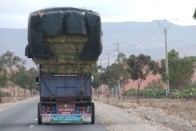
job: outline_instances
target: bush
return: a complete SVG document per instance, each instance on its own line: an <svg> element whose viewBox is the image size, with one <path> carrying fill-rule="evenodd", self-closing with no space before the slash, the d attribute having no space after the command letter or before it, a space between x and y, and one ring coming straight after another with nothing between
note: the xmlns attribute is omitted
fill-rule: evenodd
<svg viewBox="0 0 196 131"><path fill-rule="evenodd" d="M144 90L141 90L141 93L143 97L148 98L164 98L166 93L165 90L166 89L158 88L153 88L147 87L149 88L145 88Z"/></svg>
<svg viewBox="0 0 196 131"><path fill-rule="evenodd" d="M196 96L196 88L187 88L189 89L184 89L183 92L184 96Z"/></svg>
<svg viewBox="0 0 196 131"><path fill-rule="evenodd" d="M189 88L180 90L176 89L170 89L170 94L168 94L168 97L174 99L179 99L186 98L184 99L191 97L196 97L196 88ZM146 98L156 98L160 99L161 98L165 98L166 96L166 90L161 88L158 88L149 87L145 88L146 89L140 91L140 96ZM131 89L124 94L127 96L137 96L137 90L135 89Z"/></svg>
<svg viewBox="0 0 196 131"><path fill-rule="evenodd" d="M175 98L176 99L181 98L185 98L195 96L196 98L196 88L189 88L180 90L174 89L172 89L170 94L169 95L170 98Z"/></svg>
<svg viewBox="0 0 196 131"><path fill-rule="evenodd" d="M126 97L127 96L136 96L137 94L137 90L135 89L131 89L125 92Z"/></svg>
<svg viewBox="0 0 196 131"><path fill-rule="evenodd" d="M169 98L176 99L183 98L183 94L181 90L174 89L170 89L170 93L168 95Z"/></svg>
<svg viewBox="0 0 196 131"><path fill-rule="evenodd" d="M147 87L149 88L145 88L145 89L140 91L140 96L146 98L164 98L165 96L165 90L160 88L153 88ZM137 90L135 89L131 89L124 94L127 96L137 96Z"/></svg>
<svg viewBox="0 0 196 131"><path fill-rule="evenodd" d="M6 92L1 92L0 90L0 96L3 97L7 97L11 96L11 94Z"/></svg>

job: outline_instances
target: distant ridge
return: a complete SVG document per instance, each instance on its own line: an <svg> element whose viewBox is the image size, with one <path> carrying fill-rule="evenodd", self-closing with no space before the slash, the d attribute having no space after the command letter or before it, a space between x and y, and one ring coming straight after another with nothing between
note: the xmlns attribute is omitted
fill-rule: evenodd
<svg viewBox="0 0 196 131"><path fill-rule="evenodd" d="M110 55L110 63L113 62L116 57L116 45L113 43L120 43L120 52L125 53L127 57L132 54L136 55L142 53L149 55L154 59L160 59L165 57L164 48L165 50L164 39L164 34L162 30L157 23L153 22L104 22L102 24L103 38L102 36L103 46L103 52L100 58L103 65L107 65L107 53L111 54ZM189 55L196 56L196 26L181 26L173 24L168 30L168 51L174 49L179 52L180 56L185 56L183 55L191 56ZM28 66L35 65L31 61L24 56L24 50L27 44L27 29L16 29L0 28L0 44L1 46L0 51L0 55L8 50L13 51L17 55L28 61Z"/></svg>

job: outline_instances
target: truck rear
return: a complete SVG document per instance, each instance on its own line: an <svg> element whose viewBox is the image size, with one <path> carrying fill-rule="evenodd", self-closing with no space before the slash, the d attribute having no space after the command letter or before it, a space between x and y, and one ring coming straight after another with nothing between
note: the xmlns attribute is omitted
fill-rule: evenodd
<svg viewBox="0 0 196 131"><path fill-rule="evenodd" d="M101 34L101 23L99 14L90 10L74 8L51 8L37 11L31 13L29 18L28 33L28 44L25 51L25 55L33 60L36 64L39 70L39 77L36 78L36 82L39 87L40 93L40 101L38 104L38 124L57 123L85 123L94 124L95 120L95 107L92 101L92 88L91 86L92 78L91 74L93 69L96 65L98 58L102 51Z"/></svg>
<svg viewBox="0 0 196 131"><path fill-rule="evenodd" d="M40 95L40 102L38 105L38 122L39 124L46 123L89 123L93 124L95 120L95 115L94 102L93 104L92 99L91 94L92 96L91 87L91 78L90 74L80 75L82 76L72 75L57 75L49 73L40 73L39 79Z"/></svg>

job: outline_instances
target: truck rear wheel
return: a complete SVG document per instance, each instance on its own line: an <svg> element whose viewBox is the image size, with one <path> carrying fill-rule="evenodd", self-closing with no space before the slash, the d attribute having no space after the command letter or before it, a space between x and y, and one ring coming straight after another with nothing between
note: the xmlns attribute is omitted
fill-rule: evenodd
<svg viewBox="0 0 196 131"><path fill-rule="evenodd" d="M93 101L91 105L92 107L92 113L91 120L91 124L94 124L95 122L95 108L94 103Z"/></svg>
<svg viewBox="0 0 196 131"><path fill-rule="evenodd" d="M41 110L41 104L39 102L37 107L38 107L37 113L37 117L38 121L37 121L40 126L42 123L41 117L41 113L40 108Z"/></svg>

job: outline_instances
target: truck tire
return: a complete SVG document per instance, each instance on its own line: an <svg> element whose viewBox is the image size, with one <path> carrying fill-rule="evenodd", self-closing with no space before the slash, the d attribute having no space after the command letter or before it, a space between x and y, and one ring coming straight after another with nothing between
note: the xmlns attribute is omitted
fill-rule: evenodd
<svg viewBox="0 0 196 131"><path fill-rule="evenodd" d="M38 104L37 117L38 121L37 119L38 125L41 125L42 123L41 117L40 112L41 114L40 108L41 110L41 104L39 102Z"/></svg>
<svg viewBox="0 0 196 131"><path fill-rule="evenodd" d="M92 113L91 120L91 124L94 124L95 122L95 107L94 102L91 103L92 109Z"/></svg>

